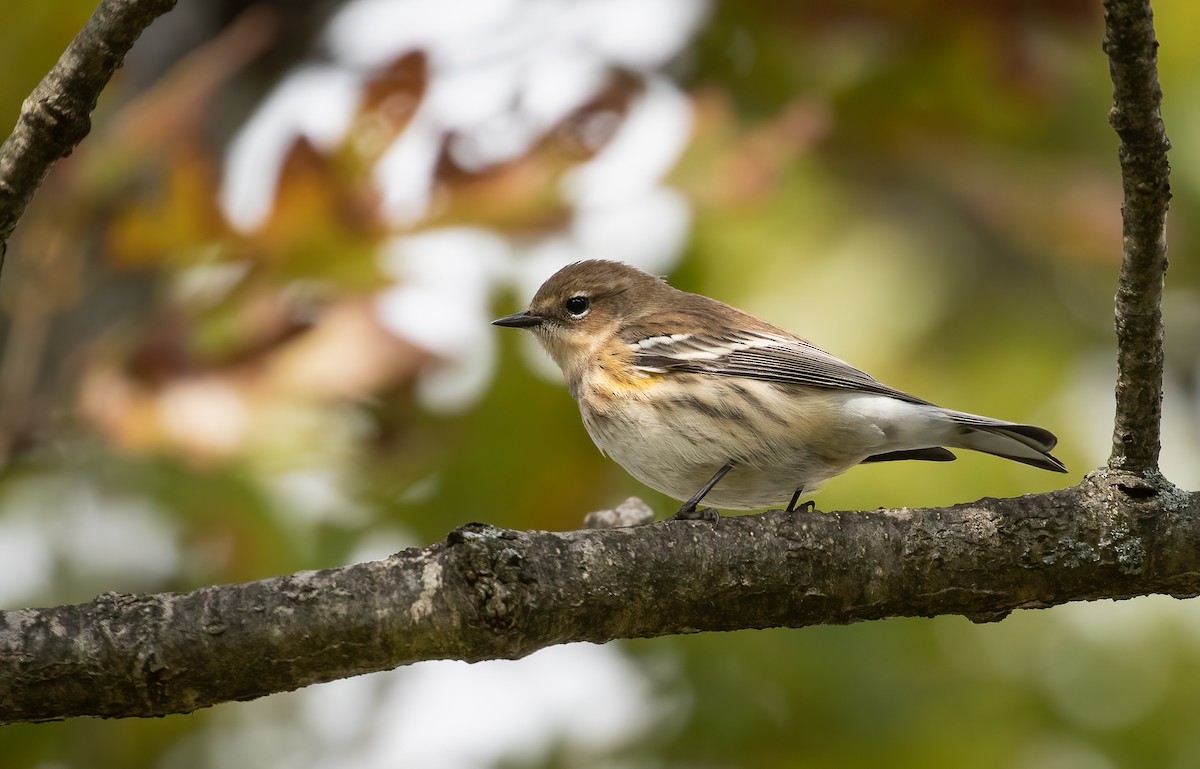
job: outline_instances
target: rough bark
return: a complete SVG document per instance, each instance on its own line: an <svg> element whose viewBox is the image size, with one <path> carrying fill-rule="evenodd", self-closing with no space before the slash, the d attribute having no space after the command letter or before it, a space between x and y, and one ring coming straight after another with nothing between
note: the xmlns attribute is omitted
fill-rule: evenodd
<svg viewBox="0 0 1200 769"><path fill-rule="evenodd" d="M1106 29L1104 44L1114 88L1114 103L1108 117L1120 140L1119 155L1124 188L1123 219L1123 259L1115 301L1118 372L1113 448L1109 463L1112 468L1145 473L1157 470L1159 456L1163 367L1162 285L1167 267L1166 246L1166 216L1170 198L1168 153L1169 145L1160 113L1162 96L1157 77L1157 45L1149 0L1104 0Z"/></svg>
<svg viewBox="0 0 1200 769"><path fill-rule="evenodd" d="M103 89L143 30L156 18L172 9L177 0L102 0L93 15L43 80L25 101L14 129L0 148L0 266L10 236L33 195L54 163L70 154L91 130L91 114Z"/></svg>
<svg viewBox="0 0 1200 769"><path fill-rule="evenodd" d="M1013 609L1157 593L1188 597L1200 594L1200 494L1146 491L1133 478L1102 470L1076 488L1013 499L990 499L943 509L793 514L779 512L707 522L669 522L633 528L558 533L510 531L475 523L454 531L444 543L401 552L387 560L178 594L101 596L87 604L0 613L0 722L55 719L78 715L149 716L186 712L222 701L239 700L427 659L515 658L556 643L709 631L850 622L887 617L963 614L977 621L1000 619Z"/></svg>

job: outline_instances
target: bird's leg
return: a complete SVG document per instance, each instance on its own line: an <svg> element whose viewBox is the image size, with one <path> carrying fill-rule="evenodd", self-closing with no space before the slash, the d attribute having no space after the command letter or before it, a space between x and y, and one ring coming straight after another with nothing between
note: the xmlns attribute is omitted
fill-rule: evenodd
<svg viewBox="0 0 1200 769"><path fill-rule="evenodd" d="M716 521L719 517L717 511L711 508L697 510L698 504L734 466L734 461L729 461L718 470L710 479L695 495L682 505L678 512L668 520L701 520Z"/></svg>
<svg viewBox="0 0 1200 769"><path fill-rule="evenodd" d="M799 510L795 506L804 490L802 486L795 491L785 511L789 513L794 512L815 512L815 503L810 500L801 504Z"/></svg>

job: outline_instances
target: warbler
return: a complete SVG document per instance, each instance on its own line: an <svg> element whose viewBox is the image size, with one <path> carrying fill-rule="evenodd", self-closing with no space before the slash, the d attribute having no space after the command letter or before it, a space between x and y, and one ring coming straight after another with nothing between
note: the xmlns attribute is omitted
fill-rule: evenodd
<svg viewBox="0 0 1200 769"><path fill-rule="evenodd" d="M716 518L715 511L697 508L702 500L723 509L754 509L782 505L792 512L803 494L860 463L900 460L954 461L950 448L976 450L1058 473L1067 470L1050 452L1058 441L1048 430L943 408L886 385L797 336L717 300L675 289L663 280L622 263L590 259L562 268L540 287L527 310L494 320L493 325L529 329L562 371L595 446L644 484L684 503L674 518Z"/></svg>

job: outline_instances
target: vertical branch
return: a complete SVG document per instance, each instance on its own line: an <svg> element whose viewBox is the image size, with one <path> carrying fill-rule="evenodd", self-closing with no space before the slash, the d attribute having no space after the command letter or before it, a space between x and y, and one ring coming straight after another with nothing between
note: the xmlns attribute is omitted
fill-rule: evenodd
<svg viewBox="0 0 1200 769"><path fill-rule="evenodd" d="M142 31L156 18L172 9L177 0L102 0L95 12L42 81L25 101L14 129L0 148L0 260L6 249L7 241L29 202L55 161L70 154L91 130L90 115L102 91Z"/></svg>
<svg viewBox="0 0 1200 769"><path fill-rule="evenodd" d="M1167 208L1171 196L1169 186L1168 142L1160 113L1162 95L1157 76L1157 44L1149 0L1104 0L1106 31L1104 43L1114 87L1114 103L1108 119L1120 138L1119 155L1123 181L1123 258L1115 301L1118 370L1113 451L1108 465L1140 473L1157 468L1159 459L1163 370L1163 327L1161 313L1162 288L1167 265L1165 232Z"/></svg>

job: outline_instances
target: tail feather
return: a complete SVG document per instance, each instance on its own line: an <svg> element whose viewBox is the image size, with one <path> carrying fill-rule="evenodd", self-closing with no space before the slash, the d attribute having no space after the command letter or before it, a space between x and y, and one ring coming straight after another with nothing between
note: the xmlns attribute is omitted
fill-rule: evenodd
<svg viewBox="0 0 1200 769"><path fill-rule="evenodd" d="M952 443L953 447L970 449L1002 457L1050 471L1063 473L1067 472L1065 465L1049 453L1057 443L1057 438L1047 430L1035 426L1011 423L959 412L945 411L946 415L959 427L960 432Z"/></svg>

